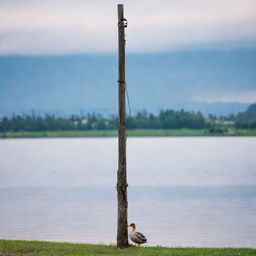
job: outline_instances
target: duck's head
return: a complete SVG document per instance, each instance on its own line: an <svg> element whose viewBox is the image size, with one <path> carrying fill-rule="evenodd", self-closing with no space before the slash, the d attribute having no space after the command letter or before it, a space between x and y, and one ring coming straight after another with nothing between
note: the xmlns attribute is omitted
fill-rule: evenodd
<svg viewBox="0 0 256 256"><path fill-rule="evenodd" d="M132 227L133 231L134 230L136 229L136 225L134 223L130 223L132 224L128 225L128 227Z"/></svg>

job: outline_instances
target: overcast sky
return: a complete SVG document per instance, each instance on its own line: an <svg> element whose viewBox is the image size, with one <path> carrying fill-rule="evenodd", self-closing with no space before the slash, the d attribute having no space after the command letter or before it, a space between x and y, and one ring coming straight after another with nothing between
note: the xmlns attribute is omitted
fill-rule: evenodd
<svg viewBox="0 0 256 256"><path fill-rule="evenodd" d="M120 2L125 5L125 16L128 20L127 39L127 51L132 52L161 52L186 49L203 48L240 48L253 47L256 40L256 0L140 0L128 0ZM115 51L117 46L117 5L120 1L110 0L45 0L41 1L35 0L0 0L0 55L17 54L35 55L46 54L98 53L110 53Z"/></svg>

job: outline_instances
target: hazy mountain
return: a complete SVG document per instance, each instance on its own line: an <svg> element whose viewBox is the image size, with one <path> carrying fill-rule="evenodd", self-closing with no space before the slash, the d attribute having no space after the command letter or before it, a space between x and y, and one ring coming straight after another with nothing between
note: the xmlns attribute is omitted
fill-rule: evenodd
<svg viewBox="0 0 256 256"><path fill-rule="evenodd" d="M200 110L204 113L222 114L235 113L245 110L249 104L233 102L229 103L218 103L218 98L222 99L226 97L230 100L230 95L237 95L256 90L256 80L255 75L256 49L247 50L225 51L194 51L153 54L128 54L127 59L127 82L131 106L133 112L144 109L149 111L156 112L160 109L173 108L177 109ZM78 113L82 109L86 112L94 111L104 113L115 113L117 108L117 55L74 55L70 56L0 56L0 110L1 114L13 112L27 112L33 110L40 112L55 112L62 114ZM217 100L213 103L209 103L212 98Z"/></svg>

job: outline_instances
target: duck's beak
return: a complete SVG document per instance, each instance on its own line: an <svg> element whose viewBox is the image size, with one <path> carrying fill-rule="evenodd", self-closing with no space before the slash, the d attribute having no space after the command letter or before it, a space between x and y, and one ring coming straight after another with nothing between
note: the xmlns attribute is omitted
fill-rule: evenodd
<svg viewBox="0 0 256 256"><path fill-rule="evenodd" d="M127 225L127 227L130 227L130 225Z"/></svg>

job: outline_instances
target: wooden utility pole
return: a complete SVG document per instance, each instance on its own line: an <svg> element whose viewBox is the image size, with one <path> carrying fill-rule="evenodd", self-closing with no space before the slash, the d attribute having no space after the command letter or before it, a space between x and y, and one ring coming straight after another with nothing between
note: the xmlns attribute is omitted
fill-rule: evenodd
<svg viewBox="0 0 256 256"><path fill-rule="evenodd" d="M127 220L127 210L128 206L127 195L127 191L128 183L127 185L126 164L126 120L125 97L125 35L125 29L127 26L127 22L123 15L123 5L119 3L118 8L118 60L119 64L118 68L119 76L118 74L119 100L119 120L118 124L119 128L118 140L119 144L118 149L118 160L117 183L118 211L118 217L117 240L117 246L120 248L125 248L129 247L128 239Z"/></svg>

